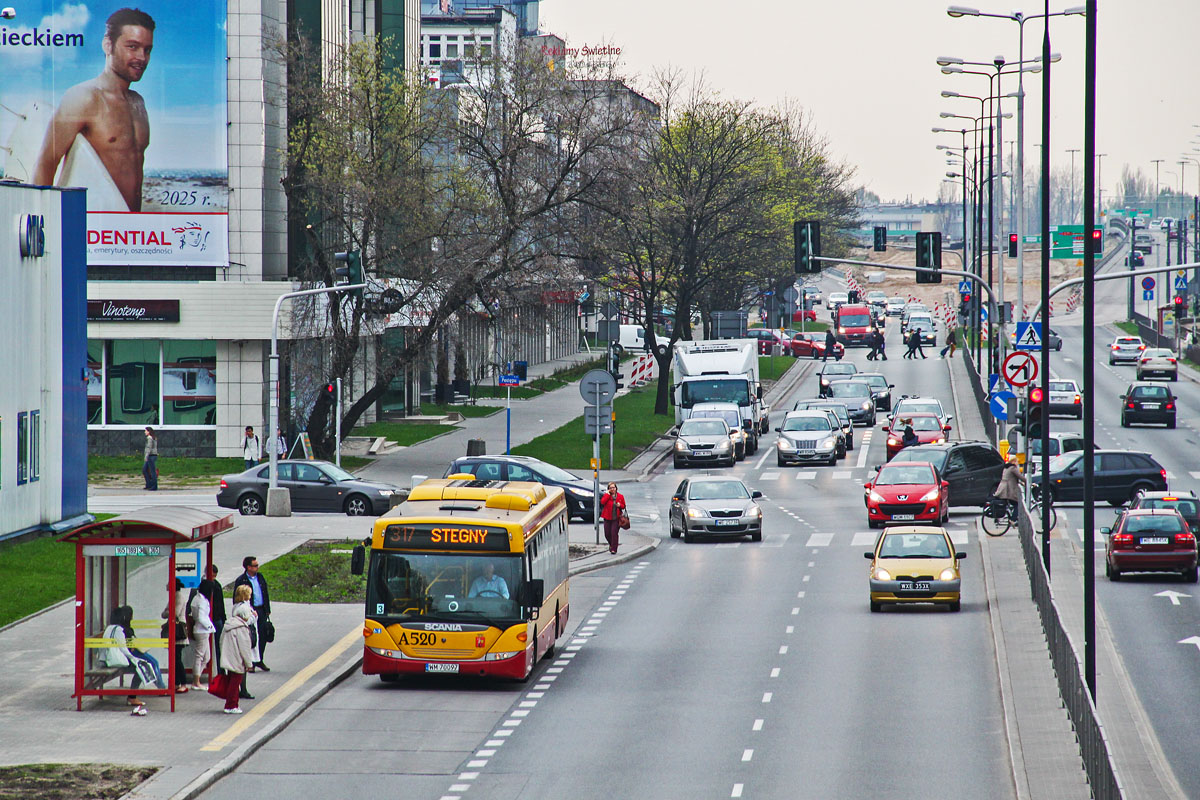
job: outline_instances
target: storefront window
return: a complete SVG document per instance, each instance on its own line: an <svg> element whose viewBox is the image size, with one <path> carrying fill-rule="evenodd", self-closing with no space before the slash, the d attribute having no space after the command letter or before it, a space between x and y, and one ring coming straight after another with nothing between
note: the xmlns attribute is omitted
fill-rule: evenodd
<svg viewBox="0 0 1200 800"><path fill-rule="evenodd" d="M105 372L106 394L105 422L109 424L142 425L159 425L159 342L142 340L115 340L106 342L107 368Z"/></svg>
<svg viewBox="0 0 1200 800"><path fill-rule="evenodd" d="M103 341L95 340L88 340L86 373L87 387L87 412L89 425L97 425L102 423L103 395Z"/></svg>
<svg viewBox="0 0 1200 800"><path fill-rule="evenodd" d="M163 348L162 394L165 412L163 420L164 425L216 425L216 345L214 341L164 341Z"/></svg>

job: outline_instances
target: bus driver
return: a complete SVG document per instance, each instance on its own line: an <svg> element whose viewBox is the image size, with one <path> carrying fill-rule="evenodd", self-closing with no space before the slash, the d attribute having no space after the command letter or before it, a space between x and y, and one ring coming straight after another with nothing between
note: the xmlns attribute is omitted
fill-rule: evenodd
<svg viewBox="0 0 1200 800"><path fill-rule="evenodd" d="M494 572L494 565L491 561L484 564L482 575L476 578L469 590L468 597L491 596L497 596L509 599L509 591L505 579Z"/></svg>

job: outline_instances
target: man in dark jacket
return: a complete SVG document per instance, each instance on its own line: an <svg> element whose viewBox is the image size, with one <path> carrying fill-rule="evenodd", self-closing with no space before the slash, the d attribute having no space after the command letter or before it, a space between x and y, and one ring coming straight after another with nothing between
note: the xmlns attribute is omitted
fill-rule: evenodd
<svg viewBox="0 0 1200 800"><path fill-rule="evenodd" d="M220 661L220 643L221 633L227 618L223 590L220 582L217 577L218 569L215 563L209 566L207 577L214 583L211 619L216 629L214 636L214 652L213 663L219 665Z"/></svg>
<svg viewBox="0 0 1200 800"><path fill-rule="evenodd" d="M259 564L257 558L253 556L246 556L243 561L244 572L235 581L235 588L240 585L248 585L251 589L251 604L258 616L257 623L257 641L259 661L254 664L259 670L270 671L264 662L265 647L268 642L264 635L265 631L269 627L270 607L269 590L265 578L259 574Z"/></svg>
<svg viewBox="0 0 1200 800"><path fill-rule="evenodd" d="M832 353L833 355L837 341L835 336L832 330L827 330L825 340L825 348L822 360L824 363Z"/></svg>

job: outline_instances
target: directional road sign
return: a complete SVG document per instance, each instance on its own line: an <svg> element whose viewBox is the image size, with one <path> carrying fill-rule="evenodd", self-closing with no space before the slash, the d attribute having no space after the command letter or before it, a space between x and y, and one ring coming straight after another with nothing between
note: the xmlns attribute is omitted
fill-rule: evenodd
<svg viewBox="0 0 1200 800"><path fill-rule="evenodd" d="M1014 349L1019 350L1040 350L1042 345L1042 328L1040 322L1033 322L1026 321L1017 323Z"/></svg>
<svg viewBox="0 0 1200 800"><path fill-rule="evenodd" d="M1150 276L1144 276L1141 282L1142 289L1149 291L1154 289L1156 284L1154 277Z"/></svg>
<svg viewBox="0 0 1200 800"><path fill-rule="evenodd" d="M502 374L498 376L498 386L520 386L520 381L519 376L514 374Z"/></svg>
<svg viewBox="0 0 1200 800"><path fill-rule="evenodd" d="M1143 293L1143 300L1148 301L1152 301L1154 298L1154 290L1144 290Z"/></svg>
<svg viewBox="0 0 1200 800"><path fill-rule="evenodd" d="M1012 392L1007 390L1002 390L992 395L989 404L989 408L993 416L1000 421L1008 421L1008 416L1007 407L1009 399L1015 399L1016 395Z"/></svg>
<svg viewBox="0 0 1200 800"><path fill-rule="evenodd" d="M1037 362L1032 355L1024 351L1016 351L1008 355L1005 359L1002 366L1002 372L1006 381L1012 386L1021 387L1028 385L1036 379L1039 368Z"/></svg>
<svg viewBox="0 0 1200 800"><path fill-rule="evenodd" d="M591 405L610 405L616 390L616 381L612 374L605 370L599 369L594 369L587 372L580 381L580 393L583 399Z"/></svg>

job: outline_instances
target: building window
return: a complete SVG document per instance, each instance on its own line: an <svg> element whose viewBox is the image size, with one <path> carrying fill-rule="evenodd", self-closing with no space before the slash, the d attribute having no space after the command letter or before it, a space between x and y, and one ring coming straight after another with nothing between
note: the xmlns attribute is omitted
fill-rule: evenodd
<svg viewBox="0 0 1200 800"><path fill-rule="evenodd" d="M458 58L458 43L447 43L446 48L446 58Z"/></svg>
<svg viewBox="0 0 1200 800"><path fill-rule="evenodd" d="M465 43L463 46L463 57L466 59L470 59L474 58L474 43Z"/></svg>
<svg viewBox="0 0 1200 800"><path fill-rule="evenodd" d="M489 59L492 54L492 47L490 43L485 42L480 44L479 49L480 59Z"/></svg>
<svg viewBox="0 0 1200 800"><path fill-rule="evenodd" d="M103 423L103 369L104 345L102 341L94 340L87 340L87 362L86 369L87 391L87 412L89 425L97 425Z"/></svg>
<svg viewBox="0 0 1200 800"><path fill-rule="evenodd" d="M115 425L159 425L159 342L155 340L114 340L106 342L105 396L106 406L105 423Z"/></svg>
<svg viewBox="0 0 1200 800"><path fill-rule="evenodd" d="M441 58L441 44L430 43L428 49L428 54L430 58Z"/></svg>
<svg viewBox="0 0 1200 800"><path fill-rule="evenodd" d="M30 413L29 458L29 468L30 472L29 479L31 482L39 480L40 476L40 410L35 410Z"/></svg>
<svg viewBox="0 0 1200 800"><path fill-rule="evenodd" d="M162 399L164 404L163 425L216 425L216 343L212 341L183 341L163 341Z"/></svg>
<svg viewBox="0 0 1200 800"><path fill-rule="evenodd" d="M29 436L28 425L29 421L27 412L19 412L17 416L18 429L17 434L17 485L28 483L28 444Z"/></svg>

